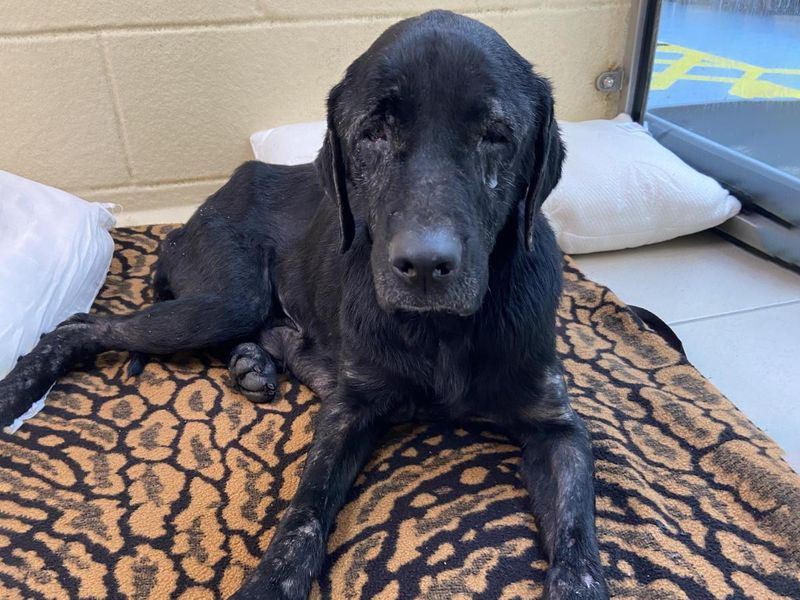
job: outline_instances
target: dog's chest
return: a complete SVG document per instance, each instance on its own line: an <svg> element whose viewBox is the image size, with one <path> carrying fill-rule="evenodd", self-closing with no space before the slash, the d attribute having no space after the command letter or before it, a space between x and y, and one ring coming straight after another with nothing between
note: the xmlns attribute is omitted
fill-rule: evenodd
<svg viewBox="0 0 800 600"><path fill-rule="evenodd" d="M415 389L425 390L421 393L409 394L404 404L398 408L399 421L403 418L426 420L450 419L464 416L470 412L468 400L472 377L469 344L437 340L409 354L406 375L414 379Z"/></svg>

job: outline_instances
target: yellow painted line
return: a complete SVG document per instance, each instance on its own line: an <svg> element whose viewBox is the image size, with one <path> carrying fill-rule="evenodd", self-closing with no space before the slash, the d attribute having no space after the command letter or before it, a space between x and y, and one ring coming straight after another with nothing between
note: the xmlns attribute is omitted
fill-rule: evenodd
<svg viewBox="0 0 800 600"><path fill-rule="evenodd" d="M651 79L651 90L666 90L680 80L700 81L731 84L728 94L733 96L750 99L755 98L800 98L800 87L788 86L761 79L765 74L796 75L800 81L800 69L778 68L766 68L672 44L659 44L656 52L668 52L678 56L669 58L655 58L654 63L668 65L663 71L653 73ZM742 71L740 76L734 77L694 74L688 73L695 67L707 67Z"/></svg>

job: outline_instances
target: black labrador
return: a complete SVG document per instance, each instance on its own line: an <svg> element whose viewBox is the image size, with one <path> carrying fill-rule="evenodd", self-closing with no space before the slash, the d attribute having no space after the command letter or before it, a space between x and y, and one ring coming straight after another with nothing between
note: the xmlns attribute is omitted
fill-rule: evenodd
<svg viewBox="0 0 800 600"><path fill-rule="evenodd" d="M561 257L551 230L538 208L559 180L564 152L554 114L550 85L490 27L450 12L436 11L392 25L349 69L328 98L328 130L316 162L292 167L248 162L179 229L168 235L159 257L154 282L157 304L126 316L76 315L44 338L0 384L0 416L6 425L74 364L108 349L162 354L235 342L230 361L231 380L251 401L269 401L276 392L276 363L284 365L322 398L315 433L299 487L259 565L235 598L305 598L323 565L327 535L347 491L388 423L409 418L489 419L503 426L522 446L521 476L529 491L550 566L545 582L545 598L607 598L594 526L593 461L589 434L570 405L555 342L555 314L561 291Z"/></svg>

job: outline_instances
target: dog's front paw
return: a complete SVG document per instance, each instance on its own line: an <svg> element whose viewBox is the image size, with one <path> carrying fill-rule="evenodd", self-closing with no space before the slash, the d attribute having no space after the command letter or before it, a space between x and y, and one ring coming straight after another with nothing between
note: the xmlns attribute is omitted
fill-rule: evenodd
<svg viewBox="0 0 800 600"><path fill-rule="evenodd" d="M586 600L606 600L609 596L605 580L602 571L602 567L598 564L592 564L581 561L577 564L563 563L556 563L551 566L546 574L544 588L544 600L565 600L569 599Z"/></svg>
<svg viewBox="0 0 800 600"><path fill-rule="evenodd" d="M229 366L231 385L251 401L257 403L262 403L271 401L276 397L278 384L275 364L272 359L262 347L254 343L244 343L239 345L232 351Z"/></svg>

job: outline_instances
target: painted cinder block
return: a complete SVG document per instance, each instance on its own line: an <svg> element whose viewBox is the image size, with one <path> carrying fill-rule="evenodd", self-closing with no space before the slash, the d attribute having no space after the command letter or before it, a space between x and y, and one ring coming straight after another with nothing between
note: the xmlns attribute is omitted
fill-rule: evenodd
<svg viewBox="0 0 800 600"><path fill-rule="evenodd" d="M480 15L480 19L500 32L514 48L534 64L537 71L550 79L554 87L557 117L568 120L580 120L612 117L619 113L620 93L602 94L595 89L595 79L599 73L622 64L630 9L628 4L603 4L599 3L586 3L583 8L559 9Z"/></svg>
<svg viewBox="0 0 800 600"><path fill-rule="evenodd" d="M132 166L137 180L150 182L180 178L221 176L250 156L246 138L255 130L280 124L322 118L327 91L340 78L347 65L394 19L380 19L354 22L344 21L214 28L186 31L109 33L104 36L117 88L121 112L127 132ZM620 6L586 11L535 11L481 15L555 83L559 117L577 119L609 116L606 97L593 90L594 75L622 59L617 48L607 43L623 25L624 9ZM562 51L568 42L571 52Z"/></svg>
<svg viewBox="0 0 800 600"><path fill-rule="evenodd" d="M0 38L0 168L47 184L65 188L119 185L129 180L120 133L115 116L113 101L106 75L102 52L94 35L78 37L26 40Z"/></svg>
<svg viewBox="0 0 800 600"><path fill-rule="evenodd" d="M106 39L128 138L133 168L137 180L151 182L165 180L220 176L227 174L239 163L252 157L248 142L249 135L257 130L285 123L322 118L326 95L332 85L340 79L346 67L391 21L386 20L361 23L330 23L277 26L266 24L234 28L210 28L153 33L109 33Z"/></svg>
<svg viewBox="0 0 800 600"><path fill-rule="evenodd" d="M516 0L512 2L508 0L441 0L434 2L427 0L385 0L381 3L370 0L350 0L337 2L328 0L258 0L266 17L277 19L320 19L342 17L386 16L403 17L415 15L434 9L444 9L462 13L542 7L548 0Z"/></svg>
<svg viewBox="0 0 800 600"><path fill-rule="evenodd" d="M39 0L0 0L0 33L47 32L99 28L189 23L198 24L217 22L249 20L260 17L262 12L255 0Z"/></svg>

